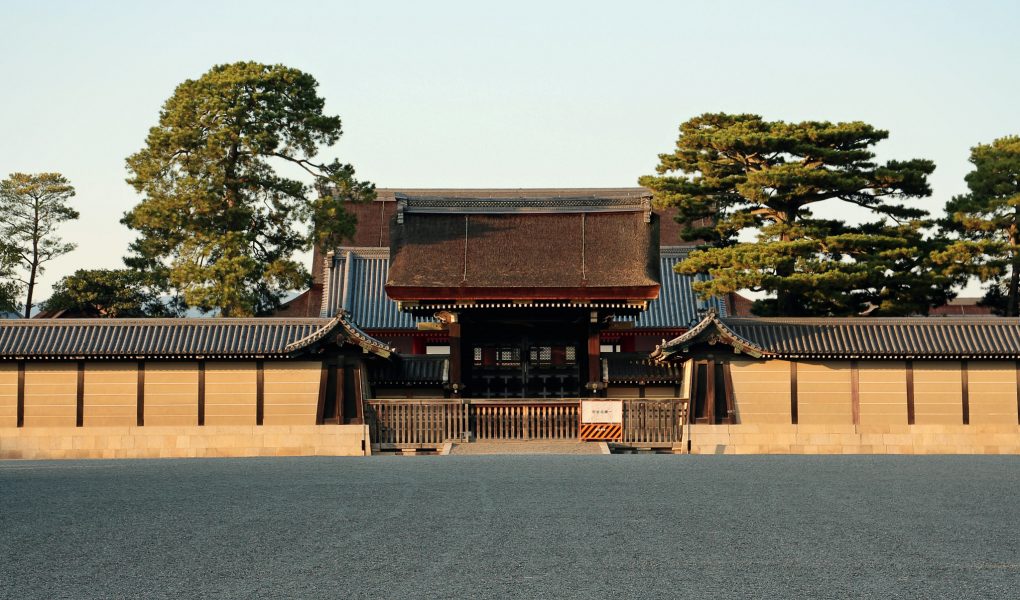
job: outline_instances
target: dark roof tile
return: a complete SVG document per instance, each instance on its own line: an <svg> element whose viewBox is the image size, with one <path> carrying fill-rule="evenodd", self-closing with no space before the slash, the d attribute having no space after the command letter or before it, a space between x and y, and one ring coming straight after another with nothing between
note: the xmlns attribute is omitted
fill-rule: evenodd
<svg viewBox="0 0 1020 600"><path fill-rule="evenodd" d="M393 350L365 334L343 315L331 318L268 318L246 319L214 318L173 319L39 319L0 322L0 359L23 358L158 358L284 356L298 352L334 331L341 330L347 341L379 354L388 355Z"/></svg>

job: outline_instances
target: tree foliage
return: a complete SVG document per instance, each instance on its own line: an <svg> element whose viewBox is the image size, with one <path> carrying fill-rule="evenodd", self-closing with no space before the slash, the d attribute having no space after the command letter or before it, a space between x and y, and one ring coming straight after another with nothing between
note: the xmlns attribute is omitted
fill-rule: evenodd
<svg viewBox="0 0 1020 600"><path fill-rule="evenodd" d="M130 184L145 198L124 216L123 223L140 233L126 261L129 267L144 271L167 289L176 289L187 304L208 312L217 309L225 316L265 315L277 307L284 293L308 285L308 273L292 255L318 241L334 244L353 234L354 220L343 210L344 203L373 198L374 186L356 180L352 166L337 161L315 162L320 147L332 147L342 134L340 118L324 114L324 101L316 92L317 83L311 75L284 66L244 62L216 66L197 80L184 81L162 108L158 126L151 128L144 148L127 159ZM313 180L311 184L283 174L284 167Z"/></svg>
<svg viewBox="0 0 1020 600"><path fill-rule="evenodd" d="M1009 136L971 148L970 161L975 168L965 177L969 192L952 198L946 205L946 218L941 221L942 228L947 234L955 236L955 241L940 255L945 270L975 275L989 284L982 303L992 306L997 313L1012 316L1020 314L1020 216L1020 136Z"/></svg>
<svg viewBox="0 0 1020 600"><path fill-rule="evenodd" d="M164 302L160 295L147 285L143 274L130 269L82 269L54 284L52 296L43 304L46 311L65 310L76 316L102 318L179 316L173 305Z"/></svg>
<svg viewBox="0 0 1020 600"><path fill-rule="evenodd" d="M923 313L951 297L946 278L930 269L933 241L925 239L926 211L903 204L903 200L931 195L927 179L935 165L927 160L876 162L871 148L889 134L862 122L839 123L766 121L758 115L705 114L681 124L675 151L659 156L658 175L641 177L640 183L653 190L658 206L675 207L685 241L701 240L705 245L676 267L679 273L711 273L712 279L694 285L703 295L720 295L744 289L768 292L772 297L756 302L753 310L758 314L807 315L900 314ZM879 218L860 227L814 215L823 202L838 202L863 207ZM756 242L740 241L741 234L755 233Z"/></svg>
<svg viewBox="0 0 1020 600"><path fill-rule="evenodd" d="M44 273L46 263L75 249L77 245L63 241L56 231L61 223L79 218L79 213L67 203L75 194L75 190L64 176L58 173L43 173L35 174L15 173L0 183L0 238L6 247L3 254L15 257L21 272L19 280L25 289L24 317L29 319L33 305L33 297L38 277Z"/></svg>

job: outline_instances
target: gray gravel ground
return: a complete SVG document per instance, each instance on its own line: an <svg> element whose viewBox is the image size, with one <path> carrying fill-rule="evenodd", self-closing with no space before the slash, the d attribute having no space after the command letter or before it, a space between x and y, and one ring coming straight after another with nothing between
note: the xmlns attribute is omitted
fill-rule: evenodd
<svg viewBox="0 0 1020 600"><path fill-rule="evenodd" d="M66 462L0 462L0 598L164 597L498 598L1020 598L1020 457L752 457L639 455L635 456L498 456L312 459L239 459Z"/></svg>

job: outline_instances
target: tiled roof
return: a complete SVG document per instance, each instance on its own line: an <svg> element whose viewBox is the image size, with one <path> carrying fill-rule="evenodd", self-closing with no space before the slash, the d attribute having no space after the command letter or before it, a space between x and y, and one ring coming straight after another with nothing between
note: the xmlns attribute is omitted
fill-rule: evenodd
<svg viewBox="0 0 1020 600"><path fill-rule="evenodd" d="M31 358L73 359L78 358L177 358L196 357L225 358L232 357L291 356L334 333L340 333L345 341L360 346L366 351L386 356L393 352L391 348L370 337L348 321L345 315L331 318L264 318L250 319L210 318L173 319L35 319L0 323L0 359Z"/></svg>
<svg viewBox="0 0 1020 600"><path fill-rule="evenodd" d="M388 295L399 300L494 300L517 299L542 300L642 300L656 297L659 285L658 263L652 259L658 248L658 217L651 212L649 198L490 198L408 197L398 200L396 222L391 227L391 265L386 285Z"/></svg>
<svg viewBox="0 0 1020 600"><path fill-rule="evenodd" d="M501 198L571 198L584 197L638 199L651 197L651 190L638 187L622 188L478 188L474 189L386 188L376 188L377 197L375 201L351 203L344 208L357 217L357 227L350 245L358 247L388 247L390 242L390 223L397 211L398 198L417 197L461 198L468 197ZM682 226L674 220L675 210L652 207L652 211L659 215L660 241L665 247L681 243L680 231Z"/></svg>
<svg viewBox="0 0 1020 600"><path fill-rule="evenodd" d="M321 316L330 317L342 310L349 312L352 320L365 329L415 329L418 322L430 320L413 316L409 313L398 310L398 305L386 295L384 287L389 267L389 248L345 248L327 256L325 286Z"/></svg>
<svg viewBox="0 0 1020 600"><path fill-rule="evenodd" d="M682 378L682 370L677 364L668 362L657 362L650 360L646 353L628 353L626 354L618 354L604 355L607 367L607 379L609 383L640 383L644 384L665 383L679 383Z"/></svg>
<svg viewBox="0 0 1020 600"><path fill-rule="evenodd" d="M449 362L448 356L426 355L418 356L401 356L395 360L382 362L370 365L368 373L370 382L375 385L440 384L444 383L448 380Z"/></svg>
<svg viewBox="0 0 1020 600"><path fill-rule="evenodd" d="M663 346L655 355L668 357L701 342L714 340L738 347L744 352L772 357L859 358L989 358L1020 359L1020 319L971 317L961 318L933 317L885 318L876 317L840 318L722 318L711 312L696 326Z"/></svg>
<svg viewBox="0 0 1020 600"><path fill-rule="evenodd" d="M726 315L726 304L721 298L712 298L707 301L701 299L693 290L691 286L696 280L707 279L705 275L691 276L678 274L672 269L686 257L691 248L685 247L662 247L660 253L661 286L659 298L650 302L646 311L632 317L618 317L617 320L633 320L636 328L684 328L692 326L700 320L700 315L709 309L714 309L722 315Z"/></svg>
<svg viewBox="0 0 1020 600"><path fill-rule="evenodd" d="M351 314L351 320L366 329L415 329L418 322L430 320L399 311L396 303L386 295L384 287L389 266L389 253L387 248L342 248L334 255L328 256L326 264L326 283L321 316L326 317L336 314L338 310L345 309ZM617 320L632 320L637 328L654 329L675 329L687 327L697 322L699 312L711 307L725 314L725 303L714 298L707 303L698 299L690 286L695 278L676 274L671 268L686 255L687 248L663 248L660 253L661 283L659 299L649 301L648 310L634 317L620 316Z"/></svg>

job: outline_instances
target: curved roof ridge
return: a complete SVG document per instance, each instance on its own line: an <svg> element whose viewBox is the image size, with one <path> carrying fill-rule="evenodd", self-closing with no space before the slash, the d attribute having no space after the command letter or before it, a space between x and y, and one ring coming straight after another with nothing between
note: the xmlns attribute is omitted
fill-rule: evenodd
<svg viewBox="0 0 1020 600"><path fill-rule="evenodd" d="M395 353L395 349L368 335L349 320L349 313L342 311L329 320L318 329L284 347L284 352L291 353L307 347L324 338L338 327L342 328L349 339L351 339L364 350L385 357Z"/></svg>

